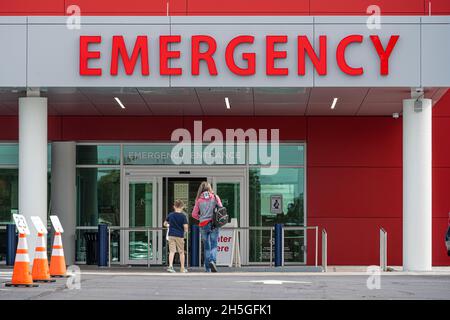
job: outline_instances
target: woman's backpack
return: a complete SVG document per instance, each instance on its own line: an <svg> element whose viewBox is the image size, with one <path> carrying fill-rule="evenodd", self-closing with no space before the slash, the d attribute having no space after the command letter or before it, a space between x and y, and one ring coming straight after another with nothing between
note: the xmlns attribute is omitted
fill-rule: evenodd
<svg viewBox="0 0 450 320"><path fill-rule="evenodd" d="M216 195L215 194L216 205L213 211L213 216L212 223L214 228L218 228L222 227L230 221L228 213L226 207L220 206L219 206Z"/></svg>

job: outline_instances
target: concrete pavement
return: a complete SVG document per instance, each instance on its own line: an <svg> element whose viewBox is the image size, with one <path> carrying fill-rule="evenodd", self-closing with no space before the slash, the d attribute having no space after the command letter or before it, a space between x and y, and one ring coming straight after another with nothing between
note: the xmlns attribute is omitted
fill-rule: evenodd
<svg viewBox="0 0 450 320"><path fill-rule="evenodd" d="M67 284L69 280L69 287L75 287L76 278L66 279L58 279L55 283L41 284L39 288L6 288L3 283L11 279L11 269L0 269L0 300L11 299L72 299L76 300L83 299L93 300L102 299L124 300L131 299L173 299L177 300L242 299L256 300L269 299L450 299L450 271L445 268L428 273L410 273L392 272L382 273L379 279L379 289L369 289L367 285L369 276L362 271L346 271L322 273L312 272L240 272L209 274L196 272L185 274L172 274L156 271L150 272L144 268L123 268L99 269L90 267L81 271L79 284L81 289L68 289ZM377 282L369 281L372 288Z"/></svg>

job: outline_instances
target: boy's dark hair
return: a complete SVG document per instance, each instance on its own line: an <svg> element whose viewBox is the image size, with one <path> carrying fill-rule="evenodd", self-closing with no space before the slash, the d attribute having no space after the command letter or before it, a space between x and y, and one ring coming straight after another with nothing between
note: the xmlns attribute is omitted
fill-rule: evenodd
<svg viewBox="0 0 450 320"><path fill-rule="evenodd" d="M182 200L178 199L174 201L174 207L183 209L185 206L184 202Z"/></svg>

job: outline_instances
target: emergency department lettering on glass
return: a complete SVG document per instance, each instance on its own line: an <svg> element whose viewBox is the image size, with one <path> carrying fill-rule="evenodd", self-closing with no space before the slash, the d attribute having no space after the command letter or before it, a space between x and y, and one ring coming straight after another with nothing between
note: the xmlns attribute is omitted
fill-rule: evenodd
<svg viewBox="0 0 450 320"><path fill-rule="evenodd" d="M171 48L171 45L186 41L179 35L159 35L159 71L150 70L149 59L155 59L157 49L149 48L149 37L145 35L136 36L132 50L126 46L124 36L116 35L112 37L111 56L102 58L101 52L92 47L101 44L104 39L99 35L80 35L79 40L79 75L84 76L102 76L104 71L102 68L89 66L90 61L101 59L110 59L109 74L116 77L119 73L119 60L123 63L125 75L133 75L135 71L138 60L140 60L140 75L149 77L154 71L163 76L180 76L187 71L180 67L173 66L182 54L190 54L190 75L197 76L206 71L211 76L217 76L216 59L224 59L227 67L233 74L244 77L255 75L257 69L256 64L256 54L265 54L265 74L269 76L286 76L293 71L286 67L277 67L276 62L285 59L288 55L297 54L297 66L295 71L298 76L304 76L312 70L306 70L307 56L311 62L316 73L320 76L326 76L330 61L334 60L342 73L351 76L360 76L364 74L364 66L355 66L346 59L346 51L349 46L359 45L365 41L370 41L379 60L379 75L384 76L389 76L389 60L400 37L399 35L391 35L384 45L378 35L370 35L367 40L362 34L351 34L340 40L336 48L332 48L335 53L334 59L328 57L331 48L327 48L328 43L326 35L320 35L318 49L314 49L310 39L304 35L298 35L297 40L297 52L289 52L280 48L288 43L288 35L265 35L265 52L248 51L242 53L239 62L244 62L244 66L236 61L235 52L240 45L252 45L256 38L251 35L240 35L233 38L226 45L225 52L217 52L217 43L214 37L207 35L191 35L190 40L190 53L183 52ZM200 62L205 62L207 71L200 68Z"/></svg>

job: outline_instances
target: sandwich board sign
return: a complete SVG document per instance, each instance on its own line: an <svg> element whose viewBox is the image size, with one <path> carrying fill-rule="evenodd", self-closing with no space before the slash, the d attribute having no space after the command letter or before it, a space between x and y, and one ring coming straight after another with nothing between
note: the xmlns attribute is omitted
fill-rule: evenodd
<svg viewBox="0 0 450 320"><path fill-rule="evenodd" d="M34 226L38 233L44 234L48 234L47 229L43 223L40 217L38 216L31 216L31 220L32 220Z"/></svg>
<svg viewBox="0 0 450 320"><path fill-rule="evenodd" d="M16 226L20 234L23 234L30 235L30 231L28 225L24 216L19 214L13 214L13 218Z"/></svg>
<svg viewBox="0 0 450 320"><path fill-rule="evenodd" d="M59 219L56 215L52 215L51 214L50 219L54 228L56 232L63 233L64 231Z"/></svg>
<svg viewBox="0 0 450 320"><path fill-rule="evenodd" d="M223 228L220 229L219 234L217 250L217 266L225 266L232 267L233 265L240 266L241 262L240 257L238 231L235 229L226 229L229 228L234 228L238 227L237 218L232 218L230 223L226 224Z"/></svg>

